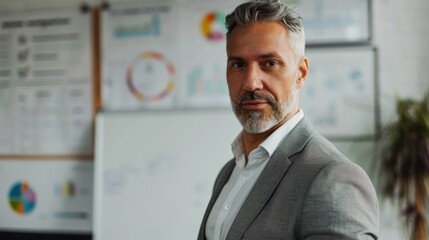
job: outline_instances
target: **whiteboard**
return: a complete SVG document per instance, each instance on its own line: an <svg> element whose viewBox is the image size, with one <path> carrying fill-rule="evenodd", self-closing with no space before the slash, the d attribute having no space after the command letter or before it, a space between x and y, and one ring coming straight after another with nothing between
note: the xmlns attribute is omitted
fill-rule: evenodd
<svg viewBox="0 0 429 240"><path fill-rule="evenodd" d="M310 70L303 87L300 90L300 105L311 122L318 132L332 140L352 139L374 137L378 132L378 121L377 84L375 70L375 49L368 47L339 47L335 48L316 48L308 49L306 54L309 60Z"/></svg>
<svg viewBox="0 0 429 240"><path fill-rule="evenodd" d="M210 111L194 111L126 113L100 113L96 119L95 178L94 215L94 240L140 239L165 240L183 240L196 239L202 218L210 197L215 178L223 165L232 158L231 143L242 128L231 110L214 110Z"/></svg>
<svg viewBox="0 0 429 240"><path fill-rule="evenodd" d="M371 37L370 34L370 0L344 0L340 1L336 0L295 0L295 4L303 18L303 22L306 35L306 41L308 45L319 44L353 43L358 43L369 42Z"/></svg>

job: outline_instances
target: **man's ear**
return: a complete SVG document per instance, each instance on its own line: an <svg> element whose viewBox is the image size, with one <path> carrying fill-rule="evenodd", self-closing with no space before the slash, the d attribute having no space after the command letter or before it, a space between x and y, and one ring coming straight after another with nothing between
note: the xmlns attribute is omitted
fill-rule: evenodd
<svg viewBox="0 0 429 240"><path fill-rule="evenodd" d="M298 68L298 75L296 85L299 90L303 85L308 73L309 69L309 67L308 58L304 56L305 57L302 57L299 63Z"/></svg>

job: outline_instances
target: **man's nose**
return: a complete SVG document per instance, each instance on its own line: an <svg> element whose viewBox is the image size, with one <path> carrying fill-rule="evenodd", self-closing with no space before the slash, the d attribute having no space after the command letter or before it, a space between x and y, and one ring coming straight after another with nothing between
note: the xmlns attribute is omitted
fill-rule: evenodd
<svg viewBox="0 0 429 240"><path fill-rule="evenodd" d="M263 88L263 84L262 79L263 74L259 66L254 64L255 65L248 65L247 69L246 70L245 75L243 79L243 83L242 86L243 90L251 92L251 91L260 90Z"/></svg>

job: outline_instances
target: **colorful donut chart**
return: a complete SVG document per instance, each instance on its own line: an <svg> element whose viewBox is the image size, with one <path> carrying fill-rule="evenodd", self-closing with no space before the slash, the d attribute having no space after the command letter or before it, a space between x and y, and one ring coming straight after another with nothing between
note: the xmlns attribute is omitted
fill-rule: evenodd
<svg viewBox="0 0 429 240"><path fill-rule="evenodd" d="M225 16L223 13L214 11L206 14L202 20L201 25L201 31L204 36L210 41L216 42L219 41L223 40L225 37L226 29L224 25ZM215 26L219 26L222 28L220 29L216 29Z"/></svg>
<svg viewBox="0 0 429 240"><path fill-rule="evenodd" d="M163 55L160 53L152 51L148 51L139 55L139 56L130 67L129 66L126 72L126 80L128 88L135 98L141 101L145 100L154 101L158 101L166 97L170 93L174 90L175 84L175 75L176 71L173 65L165 59ZM137 64L140 61L145 60L149 60L149 59L161 62L166 65L165 66L170 78L167 84L163 90L157 94L153 95L145 95L135 87L133 80L133 66Z"/></svg>

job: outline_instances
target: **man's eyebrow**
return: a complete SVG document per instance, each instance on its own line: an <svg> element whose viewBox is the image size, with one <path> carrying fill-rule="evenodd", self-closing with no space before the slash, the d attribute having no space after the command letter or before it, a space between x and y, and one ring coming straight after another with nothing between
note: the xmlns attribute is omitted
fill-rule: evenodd
<svg viewBox="0 0 429 240"><path fill-rule="evenodd" d="M243 58L235 56L228 56L227 61L243 61Z"/></svg>
<svg viewBox="0 0 429 240"><path fill-rule="evenodd" d="M278 53L274 52L269 52L262 54L256 57L259 59L267 59L275 57L274 58L281 56ZM227 61L243 61L244 59L244 58L236 56L228 56Z"/></svg>
<svg viewBox="0 0 429 240"><path fill-rule="evenodd" d="M275 57L279 57L279 55L275 52L270 52L263 54L259 56L258 57L258 58L265 59Z"/></svg>

